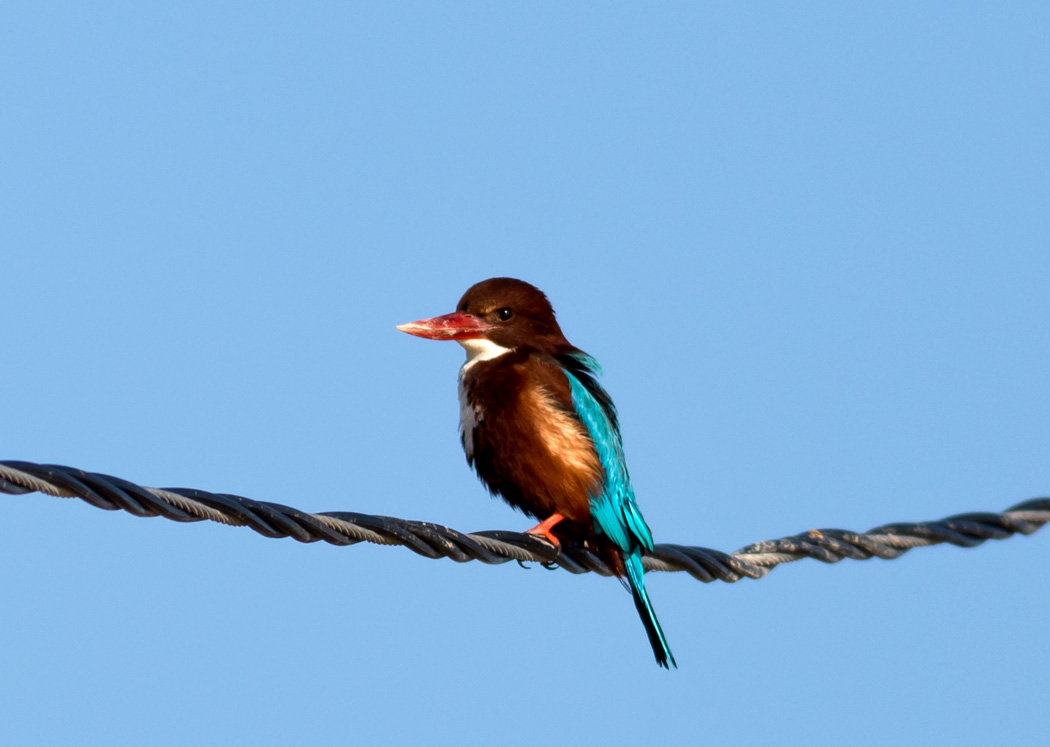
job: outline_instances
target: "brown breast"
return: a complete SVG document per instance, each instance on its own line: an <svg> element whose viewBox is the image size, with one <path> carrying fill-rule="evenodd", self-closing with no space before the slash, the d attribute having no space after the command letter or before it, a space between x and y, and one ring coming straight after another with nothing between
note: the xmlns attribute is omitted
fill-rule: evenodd
<svg viewBox="0 0 1050 747"><path fill-rule="evenodd" d="M571 392L565 375L556 364L534 354L511 353L473 366L463 379L464 407L470 409L474 425L463 437L468 459L489 489L529 515L544 519L556 512L584 526L591 525L589 501L601 488L602 474L599 459L585 427L575 415L571 405Z"/></svg>

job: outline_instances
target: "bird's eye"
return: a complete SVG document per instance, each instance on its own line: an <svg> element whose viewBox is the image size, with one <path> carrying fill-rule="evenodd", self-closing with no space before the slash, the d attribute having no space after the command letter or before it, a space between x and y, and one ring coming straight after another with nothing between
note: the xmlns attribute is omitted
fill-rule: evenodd
<svg viewBox="0 0 1050 747"><path fill-rule="evenodd" d="M497 318L501 321L508 321L513 317L513 313L512 309L508 308L501 308L496 311Z"/></svg>

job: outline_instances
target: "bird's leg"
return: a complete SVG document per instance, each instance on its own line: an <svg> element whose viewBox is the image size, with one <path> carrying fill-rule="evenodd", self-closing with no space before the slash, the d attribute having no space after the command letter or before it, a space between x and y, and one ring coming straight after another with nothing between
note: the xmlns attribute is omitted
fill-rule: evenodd
<svg viewBox="0 0 1050 747"><path fill-rule="evenodd" d="M556 547L560 547L560 542L550 531L555 525L565 518L559 513L554 513L541 523L531 529L527 530L526 534L540 535L545 538Z"/></svg>

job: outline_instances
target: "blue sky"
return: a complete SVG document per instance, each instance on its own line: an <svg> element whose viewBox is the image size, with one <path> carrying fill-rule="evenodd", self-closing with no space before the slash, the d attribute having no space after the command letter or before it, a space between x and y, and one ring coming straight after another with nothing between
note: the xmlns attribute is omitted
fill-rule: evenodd
<svg viewBox="0 0 1050 747"><path fill-rule="evenodd" d="M529 520L489 497L466 467L456 438L458 349L398 334L394 324L449 311L469 284L494 275L520 276L548 291L570 340L602 361L621 416L634 486L656 540L726 549L823 526L853 529L1006 506L1050 491L1050 117L1046 4L875 4L298 4L18 4L5 10L0 35L0 224L3 228L4 412L0 458L67 464L147 484L236 493L317 511L347 510L434 521L464 530L527 528ZM683 575L650 575L649 588L681 669L657 669L629 598L612 579L423 559L401 548L304 545L215 524L183 524L101 511L80 502L33 495L5 498L0 541L0 741L5 744L458 743L497 739L502 743L825 741L845 734L852 744L1040 744L1050 683L1047 586L1050 539L1045 533L969 549L921 549L893 562L793 563L760 581L703 585Z"/></svg>

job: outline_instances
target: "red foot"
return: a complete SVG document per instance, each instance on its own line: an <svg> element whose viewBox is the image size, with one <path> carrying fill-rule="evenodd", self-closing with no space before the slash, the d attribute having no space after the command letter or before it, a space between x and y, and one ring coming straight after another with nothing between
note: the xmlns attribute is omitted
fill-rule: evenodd
<svg viewBox="0 0 1050 747"><path fill-rule="evenodd" d="M559 513L553 513L550 517L531 529L527 530L526 534L532 534L544 537L556 547L560 547L560 542L550 531L555 525L565 518Z"/></svg>

